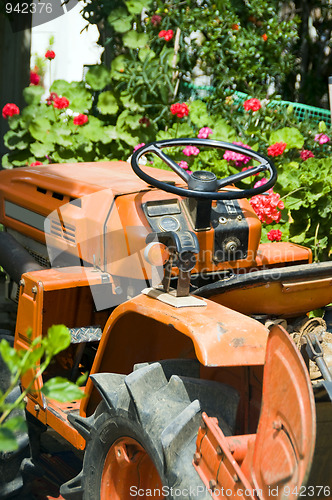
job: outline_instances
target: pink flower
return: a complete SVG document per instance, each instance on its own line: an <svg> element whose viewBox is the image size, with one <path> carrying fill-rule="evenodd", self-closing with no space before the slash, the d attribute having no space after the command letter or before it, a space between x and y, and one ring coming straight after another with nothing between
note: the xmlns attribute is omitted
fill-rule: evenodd
<svg viewBox="0 0 332 500"><path fill-rule="evenodd" d="M46 101L47 106L48 105L51 105L55 98L59 98L58 97L57 93L53 92L52 91Z"/></svg>
<svg viewBox="0 0 332 500"><path fill-rule="evenodd" d="M45 58L49 59L50 60L54 59L55 57L55 52L52 50L48 50L45 54Z"/></svg>
<svg viewBox="0 0 332 500"><path fill-rule="evenodd" d="M83 114L79 114L79 115L74 117L73 120L74 125L83 125L88 122L88 116Z"/></svg>
<svg viewBox="0 0 332 500"><path fill-rule="evenodd" d="M32 163L31 162L30 167L38 166L39 165L43 165L43 163L39 161L37 161Z"/></svg>
<svg viewBox="0 0 332 500"><path fill-rule="evenodd" d="M205 139L209 138L209 134L210 136L213 132L213 130L208 127L204 127L200 129L198 134L198 138L203 139Z"/></svg>
<svg viewBox="0 0 332 500"><path fill-rule="evenodd" d="M305 161L309 159L309 158L313 158L314 156L313 152L309 150L303 150L300 152L300 156L303 161Z"/></svg>
<svg viewBox="0 0 332 500"><path fill-rule="evenodd" d="M8 119L6 118L11 117L16 114L20 114L20 110L19 110L18 106L13 103L7 103L3 108L2 110L2 114L3 118Z"/></svg>
<svg viewBox="0 0 332 500"><path fill-rule="evenodd" d="M246 111L252 110L253 112L258 111L261 107L261 101L255 98L250 98L243 103L243 106Z"/></svg>
<svg viewBox="0 0 332 500"><path fill-rule="evenodd" d="M162 17L158 15L154 14L151 18L151 22L153 26L157 26L162 21Z"/></svg>
<svg viewBox="0 0 332 500"><path fill-rule="evenodd" d="M53 104L54 108L60 109L64 109L68 107L69 105L69 100L65 97L58 97L58 96L53 99Z"/></svg>
<svg viewBox="0 0 332 500"><path fill-rule="evenodd" d="M287 144L283 142L278 142L268 147L267 151L268 155L273 156L273 157L281 155L283 153L287 146Z"/></svg>
<svg viewBox="0 0 332 500"><path fill-rule="evenodd" d="M258 188L264 185L268 182L268 179L264 178L263 178L259 180L254 184L254 188Z"/></svg>
<svg viewBox="0 0 332 500"><path fill-rule="evenodd" d="M186 170L189 168L188 163L186 161L182 160L178 162L178 165L182 168Z"/></svg>
<svg viewBox="0 0 332 500"><path fill-rule="evenodd" d="M330 141L330 139L326 134L322 134L322 133L320 134L316 134L314 140L318 142L322 145Z"/></svg>
<svg viewBox="0 0 332 500"><path fill-rule="evenodd" d="M271 241L280 241L282 237L282 232L279 230L270 230L267 234L268 239Z"/></svg>
<svg viewBox="0 0 332 500"><path fill-rule="evenodd" d="M137 145L134 147L134 152L140 148L146 145L144 144L146 143L141 143Z"/></svg>
<svg viewBox="0 0 332 500"><path fill-rule="evenodd" d="M182 151L184 155L189 156L193 155L196 156L198 155L200 151L197 147L193 146L186 146L183 151Z"/></svg>
<svg viewBox="0 0 332 500"><path fill-rule="evenodd" d="M228 161L234 161L236 166L242 166L242 165L247 163L250 161L250 157L247 156L241 153L237 153L232 151L226 150L223 156L224 159ZM244 147L248 149L252 149L248 145L244 144L241 142L233 142L233 144L238 145Z"/></svg>
<svg viewBox="0 0 332 500"><path fill-rule="evenodd" d="M182 118L189 115L189 108L187 104L185 103L176 103L171 105L170 110L172 114L177 116L178 118Z"/></svg>
<svg viewBox="0 0 332 500"><path fill-rule="evenodd" d="M274 193L272 188L268 191L268 195L258 195L251 198L250 203L257 215L260 220L268 224L272 223L274 221L279 222L281 218L281 213L278 209L282 210L284 207L284 203L280 200L280 196L278 193Z"/></svg>
<svg viewBox="0 0 332 500"><path fill-rule="evenodd" d="M32 71L30 71L30 84L33 85L39 85L40 81L40 77L36 72Z"/></svg>

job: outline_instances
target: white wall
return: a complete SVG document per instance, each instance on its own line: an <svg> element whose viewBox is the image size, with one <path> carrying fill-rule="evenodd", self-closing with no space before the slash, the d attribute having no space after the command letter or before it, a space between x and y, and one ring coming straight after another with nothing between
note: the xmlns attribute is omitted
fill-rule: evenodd
<svg viewBox="0 0 332 500"><path fill-rule="evenodd" d="M64 79L68 81L80 81L83 77L83 65L96 64L100 62L100 58L103 48L96 44L99 34L96 26L89 25L88 29L81 32L87 23L80 14L83 5L79 3L74 8L57 18L39 26L33 26L32 30L31 45L31 67L33 67L34 57L35 53L43 57L46 51L49 47L49 42L50 36L54 36L54 44L51 49L55 51L56 56L51 65L51 76L53 82L56 79ZM46 72L44 83L46 92L48 92L50 81L50 75ZM46 65L48 70L49 64Z"/></svg>

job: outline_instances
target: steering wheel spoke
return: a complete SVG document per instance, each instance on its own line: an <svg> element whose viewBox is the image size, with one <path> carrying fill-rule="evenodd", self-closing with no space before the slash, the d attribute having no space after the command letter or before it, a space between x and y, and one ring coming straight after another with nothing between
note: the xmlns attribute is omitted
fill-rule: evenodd
<svg viewBox="0 0 332 500"><path fill-rule="evenodd" d="M132 157L131 165L135 173L142 179L149 184L162 190L184 197L194 198L197 200L221 200L247 198L260 194L272 188L276 181L277 177L277 172L275 167L270 159L248 148L238 145L210 139L197 139L199 138L185 139L179 138L159 141L146 145L135 151ZM251 167L244 171L226 177L218 180L214 173L207 171L197 171L190 175L185 171L173 160L161 150L162 148L173 147L178 147L181 146L211 147L219 149L228 150L245 155L258 162L258 166ZM182 179L188 184L188 190L182 187L176 186L160 181L143 171L139 165L139 158L146 153L154 153ZM268 172L268 177L267 182L261 186L245 189L219 190L231 184L235 184L248 177L261 172Z"/></svg>
<svg viewBox="0 0 332 500"><path fill-rule="evenodd" d="M187 184L190 178L189 174L184 170L173 160L167 155L154 143L152 148L151 148L150 152L155 153L161 160L165 162L167 166L168 166L181 177Z"/></svg>

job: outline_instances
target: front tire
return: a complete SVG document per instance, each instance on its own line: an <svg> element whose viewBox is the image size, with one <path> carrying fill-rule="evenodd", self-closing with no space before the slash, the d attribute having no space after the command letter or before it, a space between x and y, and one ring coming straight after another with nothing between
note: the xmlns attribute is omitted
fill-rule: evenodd
<svg viewBox="0 0 332 500"><path fill-rule="evenodd" d="M138 365L130 375L106 374L93 375L92 378L103 399L92 416L85 418L70 415L69 420L87 441L82 473L61 487L61 493L64 498L69 500L129 500L136 496L142 498L180 498L211 499L210 495L203 484L192 464L198 429L200 425L202 411L218 418L219 424L226 435L231 435L234 427L239 397L234 389L223 384L199 379L199 363L193 360L170 360L162 362Z"/></svg>

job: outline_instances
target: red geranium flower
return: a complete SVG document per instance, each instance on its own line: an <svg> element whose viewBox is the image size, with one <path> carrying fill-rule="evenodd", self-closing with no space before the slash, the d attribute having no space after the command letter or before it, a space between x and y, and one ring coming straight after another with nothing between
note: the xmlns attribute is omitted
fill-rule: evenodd
<svg viewBox="0 0 332 500"><path fill-rule="evenodd" d="M53 104L54 108L60 109L64 109L68 107L69 105L69 100L65 97L58 97L58 96L53 99Z"/></svg>
<svg viewBox="0 0 332 500"><path fill-rule="evenodd" d="M267 234L268 239L271 241L280 241L282 237L282 232L279 230L270 230Z"/></svg>
<svg viewBox="0 0 332 500"><path fill-rule="evenodd" d="M164 41L169 41L173 38L173 34L174 34L173 30L169 30L165 31L166 30L161 30L158 35L159 38L163 38L166 40Z"/></svg>
<svg viewBox="0 0 332 500"><path fill-rule="evenodd" d="M39 85L40 81L40 77L36 72L32 71L30 71L30 84L33 85Z"/></svg>
<svg viewBox="0 0 332 500"><path fill-rule="evenodd" d="M314 156L313 152L309 150L303 150L300 152L300 156L303 161L305 161L309 159L309 158L313 158Z"/></svg>
<svg viewBox="0 0 332 500"><path fill-rule="evenodd" d="M281 213L278 209L282 210L284 207L284 201L280 200L280 196L278 193L274 193L272 188L268 191L268 195L258 195L251 198L250 203L258 217L262 222L269 224L273 222L279 222L281 218Z"/></svg>
<svg viewBox="0 0 332 500"><path fill-rule="evenodd" d="M142 125L146 125L144 126L149 127L151 123L149 119L150 118L148 118L144 116L140 119L139 120L139 124Z"/></svg>
<svg viewBox="0 0 332 500"><path fill-rule="evenodd" d="M268 37L267 34L263 34L262 37L263 40L266 41L267 41Z"/></svg>
<svg viewBox="0 0 332 500"><path fill-rule="evenodd" d="M55 52L52 50L47 50L47 52L45 54L45 58L49 59L50 60L54 59L55 57Z"/></svg>
<svg viewBox="0 0 332 500"><path fill-rule="evenodd" d="M185 103L176 103L172 105L171 104L170 110L172 114L177 116L179 118L183 118L184 116L188 116L189 112L189 108L187 104Z"/></svg>
<svg viewBox="0 0 332 500"><path fill-rule="evenodd" d="M12 103L8 103L3 107L2 112L2 114L3 118L7 119L7 118L20 113L18 106Z"/></svg>
<svg viewBox="0 0 332 500"><path fill-rule="evenodd" d="M235 23L233 24L232 25L232 29L235 30L239 30L239 25Z"/></svg>
<svg viewBox="0 0 332 500"><path fill-rule="evenodd" d="M42 165L43 165L43 163L39 161L38 161L31 163L30 166L31 167Z"/></svg>
<svg viewBox="0 0 332 500"><path fill-rule="evenodd" d="M252 110L253 112L258 111L261 107L261 103L259 99L254 98L250 98L243 103L243 106L246 111Z"/></svg>
<svg viewBox="0 0 332 500"><path fill-rule="evenodd" d="M80 115L75 116L73 120L74 125L83 125L88 122L88 116L83 114L78 114Z"/></svg>
<svg viewBox="0 0 332 500"><path fill-rule="evenodd" d="M287 146L287 144L283 142L278 142L268 147L267 151L268 155L273 156L273 157L281 155L283 153Z"/></svg>

